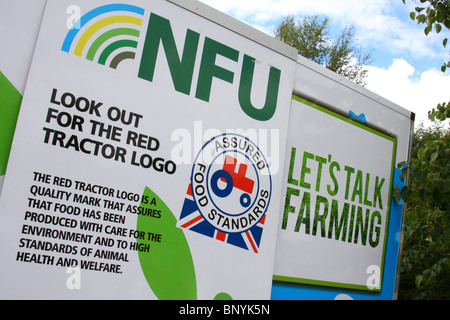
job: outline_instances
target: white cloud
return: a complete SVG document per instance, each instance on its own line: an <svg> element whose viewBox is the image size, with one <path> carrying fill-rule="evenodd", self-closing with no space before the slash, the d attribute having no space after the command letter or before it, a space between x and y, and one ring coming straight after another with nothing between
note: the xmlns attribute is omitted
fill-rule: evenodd
<svg viewBox="0 0 450 320"><path fill-rule="evenodd" d="M406 61L402 59L396 59L391 66L387 69L380 68L372 66L367 67L369 71L368 75L366 88L403 107L416 113L416 125L423 121L426 126L432 124L428 119L427 112L436 107L438 103L446 102L450 102L450 76L448 73L444 74L440 70L432 69L426 71L415 77L415 68Z"/></svg>
<svg viewBox="0 0 450 320"><path fill-rule="evenodd" d="M288 0L229 0L225 1L219 0L203 0L201 1L219 10L227 13L239 19L258 20L262 22L272 19L278 19L288 14L295 15L318 14L324 14L332 16L338 19L360 19L365 20L364 16L376 14L389 5L390 0L379 0L370 2L358 0L322 0L310 1Z"/></svg>
<svg viewBox="0 0 450 320"><path fill-rule="evenodd" d="M205 3L253 26L270 34L279 19L289 14L294 16L315 15L326 15L341 27L352 25L356 26L360 43L370 49L377 48L395 54L406 52L414 58L433 57L443 53L436 53L436 48L442 49L442 38L433 34L426 37L423 32L423 26L419 26L410 20L409 13L413 8L412 4L405 5L399 0L381 0L373 1L351 0L319 0L313 1L295 0L201 0Z"/></svg>

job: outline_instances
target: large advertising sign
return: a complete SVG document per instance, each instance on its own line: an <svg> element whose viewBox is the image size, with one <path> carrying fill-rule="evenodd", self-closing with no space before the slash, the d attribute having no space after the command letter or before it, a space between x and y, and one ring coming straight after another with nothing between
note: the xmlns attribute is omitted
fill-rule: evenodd
<svg viewBox="0 0 450 320"><path fill-rule="evenodd" d="M286 174L284 185L285 202L279 236L274 280L364 290L381 290L388 225L389 225L391 190L395 158L396 142L394 138L303 99L294 96L292 104L287 151L285 162Z"/></svg>
<svg viewBox="0 0 450 320"><path fill-rule="evenodd" d="M285 55L168 1L159 0L110 3L103 1L72 1L49 0L46 5L22 103L0 201L1 298L42 298L219 299L270 299L281 196L283 166L295 61Z"/></svg>

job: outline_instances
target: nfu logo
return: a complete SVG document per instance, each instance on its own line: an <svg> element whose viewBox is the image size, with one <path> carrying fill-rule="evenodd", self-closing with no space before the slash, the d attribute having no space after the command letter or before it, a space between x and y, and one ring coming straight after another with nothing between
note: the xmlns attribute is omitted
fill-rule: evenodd
<svg viewBox="0 0 450 320"><path fill-rule="evenodd" d="M270 201L272 186L271 177L267 162L264 156L256 145L246 137L236 134L225 134L214 137L206 143L198 154L193 166L189 185L179 221L178 226L257 253L261 239L267 210Z"/></svg>
<svg viewBox="0 0 450 320"><path fill-rule="evenodd" d="M276 110L281 77L281 70L271 66L268 71L266 92L257 92L259 96L265 97L265 104L254 105L252 101L255 70L260 63L256 59L214 39L204 36L193 30L187 28L185 33L177 31L175 35L169 20L151 12L145 37L141 37L141 31L144 19L144 9L133 5L123 4L109 4L94 9L88 12L75 22L65 37L61 50L115 69L125 60L133 60L138 56L136 52L142 50L137 77L150 82L154 82L156 65L162 61L160 50L164 52L174 90L208 103L213 91L213 81L222 81L232 86L238 79L239 83L236 90L237 100L241 108L247 116L260 121L266 121L272 118ZM215 63L223 59L240 64L240 78L236 73ZM176 37L184 38L184 45L177 45ZM195 73L198 77L195 90L193 86ZM199 72L194 72L197 67Z"/></svg>
<svg viewBox="0 0 450 320"><path fill-rule="evenodd" d="M140 33L140 28L143 22L144 9L132 5L122 4L110 4L93 9L74 22L72 27L67 34L64 40L61 50L65 52L71 52L75 55L110 67L116 69L121 62L127 59L134 59L136 54L136 50Z"/></svg>

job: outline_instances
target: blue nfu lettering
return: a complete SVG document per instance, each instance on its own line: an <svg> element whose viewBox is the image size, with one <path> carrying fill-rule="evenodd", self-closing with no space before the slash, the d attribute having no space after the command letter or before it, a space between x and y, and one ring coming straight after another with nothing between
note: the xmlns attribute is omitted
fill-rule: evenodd
<svg viewBox="0 0 450 320"><path fill-rule="evenodd" d="M170 21L162 17L152 13L148 25L138 77L153 82L158 53L161 43L165 54L175 90L190 96L191 92L195 63L196 64L200 34L187 28L182 55L180 56L175 41L171 26ZM256 59L245 54L242 60L241 73L238 92L238 98L241 108L248 116L257 120L264 121L271 119L275 112L277 103L281 74L281 70L271 66L268 77L268 82L264 106L254 106L251 101L251 97ZM213 79L215 78L231 84L235 82L235 73L216 64L216 57L220 56L234 62L239 62L240 52L209 37L205 37L202 53L195 97L206 102L210 101Z"/></svg>

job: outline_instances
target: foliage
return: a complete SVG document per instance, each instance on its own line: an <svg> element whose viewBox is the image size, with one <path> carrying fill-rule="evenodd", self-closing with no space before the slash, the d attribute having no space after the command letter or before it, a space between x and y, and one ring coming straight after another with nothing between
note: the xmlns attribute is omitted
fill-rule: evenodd
<svg viewBox="0 0 450 320"><path fill-rule="evenodd" d="M440 33L443 27L450 29L450 0L419 0L424 5L415 7L415 11L411 12L410 15L411 19L415 21L419 24L426 24L424 31L427 36L432 31L434 26L436 33ZM442 71L445 72L448 66L450 69L450 61L443 64L441 68ZM443 46L446 47L448 41L448 37L443 40ZM404 4L406 0L402 0Z"/></svg>
<svg viewBox="0 0 450 320"><path fill-rule="evenodd" d="M438 120L440 121L444 121L448 118L450 118L450 102L447 103L444 103L440 104L439 103L435 110L435 108L428 112L428 116L430 120L434 121Z"/></svg>
<svg viewBox="0 0 450 320"><path fill-rule="evenodd" d="M298 20L292 16L286 16L275 29L275 37L288 44L298 49L299 54L361 85L365 85L365 79L367 75L367 70L363 67L372 61L371 53L366 53L360 48L356 46L357 39L354 26L347 27L341 30L337 38L333 39L330 35L330 19L326 17L322 18L318 16L307 16Z"/></svg>
<svg viewBox="0 0 450 320"><path fill-rule="evenodd" d="M437 125L430 128L420 127L414 134L414 141L410 163L406 167L404 162L397 166L402 169L402 179L409 173L409 186L404 188L400 191L397 186L394 192L395 201L399 201L401 197L407 204L404 234L404 240L401 266L399 299L450 299L450 208L449 204L450 196L450 131Z"/></svg>
<svg viewBox="0 0 450 320"><path fill-rule="evenodd" d="M436 123L434 127L428 128L420 127L415 131L410 162L407 166L405 162L398 164L398 169L402 168L402 180L409 174L409 185L401 190L396 186L394 190L394 199L398 202L402 198L407 204L405 223L403 249L400 272L399 299L450 299L450 164L450 130L437 125L440 121L444 121L450 118L450 103L442 103L428 112L429 119ZM419 0L422 6L418 6L410 14L411 19L426 25L424 31L427 36L434 29L439 34L444 27L450 30L450 17L449 0ZM450 65L450 61L441 67L443 73ZM444 38L443 46L446 47L448 39Z"/></svg>

